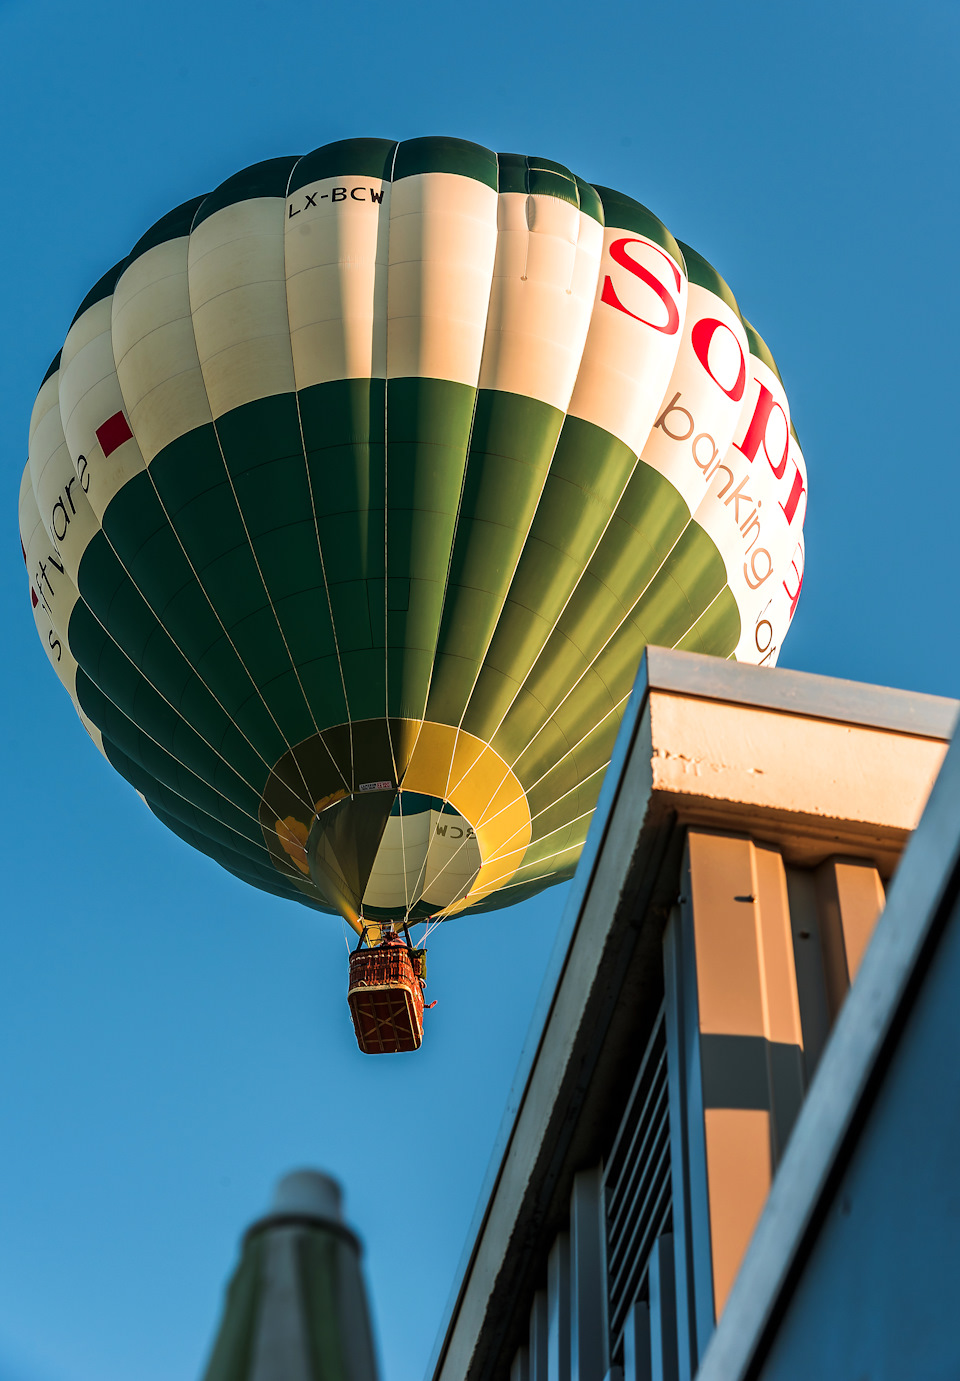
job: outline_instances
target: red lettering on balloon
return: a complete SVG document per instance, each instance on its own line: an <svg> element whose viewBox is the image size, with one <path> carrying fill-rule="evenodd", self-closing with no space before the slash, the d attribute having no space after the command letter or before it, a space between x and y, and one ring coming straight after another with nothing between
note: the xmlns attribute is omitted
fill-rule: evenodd
<svg viewBox="0 0 960 1381"><path fill-rule="evenodd" d="M636 238L624 237L611 243L609 250L611 258L619 265L652 289L667 309L667 323L661 326L651 322L631 311L620 301L610 276L606 274L601 295L602 302L615 308L631 318L649 326L653 329L668 335L676 334L680 326L679 308L668 288L662 283L646 268L631 258L627 252L627 246L633 244L647 244L647 242ZM678 291L682 282L679 270L671 258L656 246L648 246L658 251L672 269Z"/></svg>
<svg viewBox="0 0 960 1381"><path fill-rule="evenodd" d="M788 523L792 523L798 507L800 499L806 492L802 474L794 461L796 473L786 504L779 504Z"/></svg>
<svg viewBox="0 0 960 1381"><path fill-rule="evenodd" d="M705 317L698 321L693 328L691 335L691 344L698 359L710 377L732 401L737 402L742 399L745 387L746 367L743 350L734 333L722 322L714 318ZM726 330L736 344L740 357L740 365L737 379L732 389L726 388L714 374L709 363L709 350L716 331L721 328Z"/></svg>
<svg viewBox="0 0 960 1381"><path fill-rule="evenodd" d="M751 462L756 458L757 451L762 443L772 471L777 479L781 479L785 472L789 447L789 427L783 408L774 398L769 389L758 381L760 392L750 424L743 440L738 446ZM778 464L774 464L766 445L766 434L769 421L775 409L779 411L783 419L785 436L783 452Z"/></svg>
<svg viewBox="0 0 960 1381"><path fill-rule="evenodd" d="M792 621L803 586L804 574L802 553L801 555L801 568L798 568L796 554L791 564L792 569L797 578L797 585L794 593L790 590L786 579L782 582L784 591L790 601L790 609L789 616ZM798 545L798 551L802 550Z"/></svg>

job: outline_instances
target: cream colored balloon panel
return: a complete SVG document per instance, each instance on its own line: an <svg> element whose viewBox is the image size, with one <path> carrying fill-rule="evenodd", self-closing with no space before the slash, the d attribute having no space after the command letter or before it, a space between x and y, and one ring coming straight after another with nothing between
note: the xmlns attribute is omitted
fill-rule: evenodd
<svg viewBox="0 0 960 1381"><path fill-rule="evenodd" d="M675 365L687 310L688 284L682 264L650 237L608 223L603 232L603 250L589 330L569 410L570 414L590 422L622 440L636 455L641 453ZM615 203L611 215L620 209Z"/></svg>
<svg viewBox="0 0 960 1381"><path fill-rule="evenodd" d="M497 251L487 316L480 387L531 396L565 412L569 403L587 335L599 266L603 232L598 222L568 202L554 196L507 192L499 196Z"/></svg>
<svg viewBox="0 0 960 1381"><path fill-rule="evenodd" d="M64 434L71 458L95 514L101 523L109 502L129 481L145 469L143 457L129 423L125 403L116 370L112 338L112 292L86 309L70 328L64 346L60 364L59 397Z"/></svg>
<svg viewBox="0 0 960 1381"><path fill-rule="evenodd" d="M805 514L806 472L802 452L789 426L789 411L779 378L760 361L754 373L762 379L749 427L738 441L737 452L750 460L757 501L756 515L740 526L745 541L750 538L742 566L743 578L744 631L736 654L739 660L757 661L767 655L765 631L759 628L774 592L787 574L801 536Z"/></svg>
<svg viewBox="0 0 960 1381"><path fill-rule="evenodd" d="M729 448L743 405L746 383L747 338L739 316L727 295L691 280L685 322L676 362L651 432L642 449L642 458L674 485L684 499L691 514L697 511L708 487L715 466ZM723 281L713 274L719 288Z"/></svg>
<svg viewBox="0 0 960 1381"><path fill-rule="evenodd" d="M32 416L29 443L29 471L38 509L48 536L73 584L78 585L80 561L89 543L99 530L99 522L86 496L92 474L85 461L75 467L64 437L59 400L59 371L55 370L43 384Z"/></svg>
<svg viewBox="0 0 960 1381"><path fill-rule="evenodd" d="M117 375L131 425L147 465L170 443L211 421L212 417L198 355L191 309L188 273L189 237L183 234L152 247L136 258L121 276L114 291L112 311L112 336Z"/></svg>
<svg viewBox="0 0 960 1381"><path fill-rule="evenodd" d="M69 696L77 714L98 750L103 753L102 734L81 709L76 693L77 662L70 648L67 630L70 616L78 598L76 590L65 571L60 569L59 553L49 539L38 508L33 487L31 470L28 464L22 475L19 498L19 519L21 540L29 582L31 606L38 637L57 676Z"/></svg>
<svg viewBox="0 0 960 1381"><path fill-rule="evenodd" d="M497 243L497 191L472 177L442 172L425 172L404 177L393 184L390 207L387 357L388 378L422 377L444 379L475 386L478 382Z"/></svg>
<svg viewBox="0 0 960 1381"><path fill-rule="evenodd" d="M598 268L602 230L597 221L560 196L510 191L500 194L497 254L487 316L480 380L481 392L473 419L469 461L459 511L427 711L429 718L455 723L461 721L475 687L533 519L549 469L583 348ZM562 182L576 193L573 175Z"/></svg>
<svg viewBox="0 0 960 1381"><path fill-rule="evenodd" d="M278 196L248 198L216 210L192 228L188 250L188 281L194 333L207 396L214 419L255 399L293 391L295 385L287 311L284 241L285 198Z"/></svg>
<svg viewBox="0 0 960 1381"><path fill-rule="evenodd" d="M384 378L386 374L388 254L391 184L380 178L342 175L310 182L288 197L284 236L288 315L296 383L299 390L338 379Z"/></svg>
<svg viewBox="0 0 960 1381"><path fill-rule="evenodd" d="M390 817L380 843L371 873L363 893L364 914L376 916L379 910L411 912L421 901L433 910L440 910L459 901L468 893L480 870L481 862L479 847L473 830L460 814L429 808Z"/></svg>
<svg viewBox="0 0 960 1381"><path fill-rule="evenodd" d="M792 622L803 585L805 557L804 540L801 534L786 568L777 572L774 585L756 619L753 631L754 640L753 653L749 659L763 665L775 666L778 662L783 643Z"/></svg>

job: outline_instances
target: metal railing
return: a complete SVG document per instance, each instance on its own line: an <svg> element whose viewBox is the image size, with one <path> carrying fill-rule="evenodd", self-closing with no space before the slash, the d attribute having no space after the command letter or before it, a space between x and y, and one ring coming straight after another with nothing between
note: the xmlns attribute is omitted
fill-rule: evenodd
<svg viewBox="0 0 960 1381"><path fill-rule="evenodd" d="M603 1171L607 1226L607 1265L611 1360L621 1360L623 1330L630 1305L647 1297L647 1268L655 1241L662 1233L671 1231L672 1213L666 1034L664 1008L660 1009L619 1127Z"/></svg>

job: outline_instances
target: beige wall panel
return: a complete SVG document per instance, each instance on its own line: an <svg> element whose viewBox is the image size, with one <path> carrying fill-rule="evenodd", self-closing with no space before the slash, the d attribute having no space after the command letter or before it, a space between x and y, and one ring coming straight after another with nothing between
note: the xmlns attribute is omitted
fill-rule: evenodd
<svg viewBox="0 0 960 1381"><path fill-rule="evenodd" d="M688 834L700 1029L704 1034L765 1035L764 1005L757 945L757 881L753 866L753 847L750 841L691 830Z"/></svg>
<svg viewBox="0 0 960 1381"><path fill-rule="evenodd" d="M885 892L877 869L870 862L835 858L824 863L818 873L818 898L821 909L821 924L825 939L832 934L839 952L835 964L827 966L840 971L835 984L835 1001L837 1008L845 993L845 985L853 982L874 929L885 904Z"/></svg>
<svg viewBox="0 0 960 1381"><path fill-rule="evenodd" d="M847 964L851 982L855 980L862 959L885 903L885 893L877 870L871 866L855 862L838 861L836 865L837 882Z"/></svg>
<svg viewBox="0 0 960 1381"><path fill-rule="evenodd" d="M280 198L253 198L219 210L190 232L188 256L189 292L197 348L211 411L214 419L247 402L295 389L287 312L283 223L286 203Z"/></svg>
<svg viewBox="0 0 960 1381"><path fill-rule="evenodd" d="M95 514L100 521L109 502L126 482L145 468L143 458L136 441L132 436L105 456L96 434L98 428L119 413L126 415L125 405L116 371L111 334L112 299L107 297L87 310L68 334L61 362L59 392L64 435L75 468Z"/></svg>
<svg viewBox="0 0 960 1381"><path fill-rule="evenodd" d="M553 197L506 193L499 197L497 248L479 386L535 397L563 411L567 410L583 351L595 294L603 232L598 223L569 204Z"/></svg>
<svg viewBox="0 0 960 1381"><path fill-rule="evenodd" d="M758 904L758 939L760 951L761 992L764 1016L764 1033L768 1040L803 1047L795 963L785 871L781 854L777 849L757 844L753 848Z"/></svg>
<svg viewBox="0 0 960 1381"><path fill-rule="evenodd" d="M768 1194L771 1181L770 1114L763 1110L708 1109L704 1112L715 1312L720 1316Z"/></svg>
<svg viewBox="0 0 960 1381"><path fill-rule="evenodd" d="M392 188L389 246L387 377L434 377L476 386L479 375L497 241L497 192L468 177L443 173L424 173L399 180Z"/></svg>
<svg viewBox="0 0 960 1381"><path fill-rule="evenodd" d="M386 377L386 333L390 184L374 179L335 178L308 184L288 199L284 235L289 327L297 389L342 378ZM349 196L338 202L331 201L332 188L343 185L364 195L363 201ZM371 188L383 196L380 204L370 199ZM305 205L311 197L317 205Z"/></svg>
<svg viewBox="0 0 960 1381"><path fill-rule="evenodd" d="M189 238L185 236L159 244L142 255L122 274L114 293L112 315L113 348L118 377L132 427L147 465L170 442L212 419L198 356L191 315L187 267Z"/></svg>
<svg viewBox="0 0 960 1381"><path fill-rule="evenodd" d="M686 277L672 259L649 240L609 225L603 232L603 248L589 330L569 412L614 434L639 456L658 413L675 364L687 308L688 288ZM679 318L678 330L670 335L655 328L669 323L668 312L653 290L610 256L611 245L628 238L630 256L646 270L653 274L673 299ZM625 311L601 301L608 276Z"/></svg>

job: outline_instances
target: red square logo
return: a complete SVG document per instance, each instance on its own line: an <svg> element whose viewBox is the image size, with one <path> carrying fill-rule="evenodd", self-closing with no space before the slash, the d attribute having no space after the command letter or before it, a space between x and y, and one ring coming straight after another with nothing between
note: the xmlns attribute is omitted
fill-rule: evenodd
<svg viewBox="0 0 960 1381"><path fill-rule="evenodd" d="M125 442L132 438L132 432L124 414L121 410L109 418L96 429L96 436L101 446L105 458Z"/></svg>

